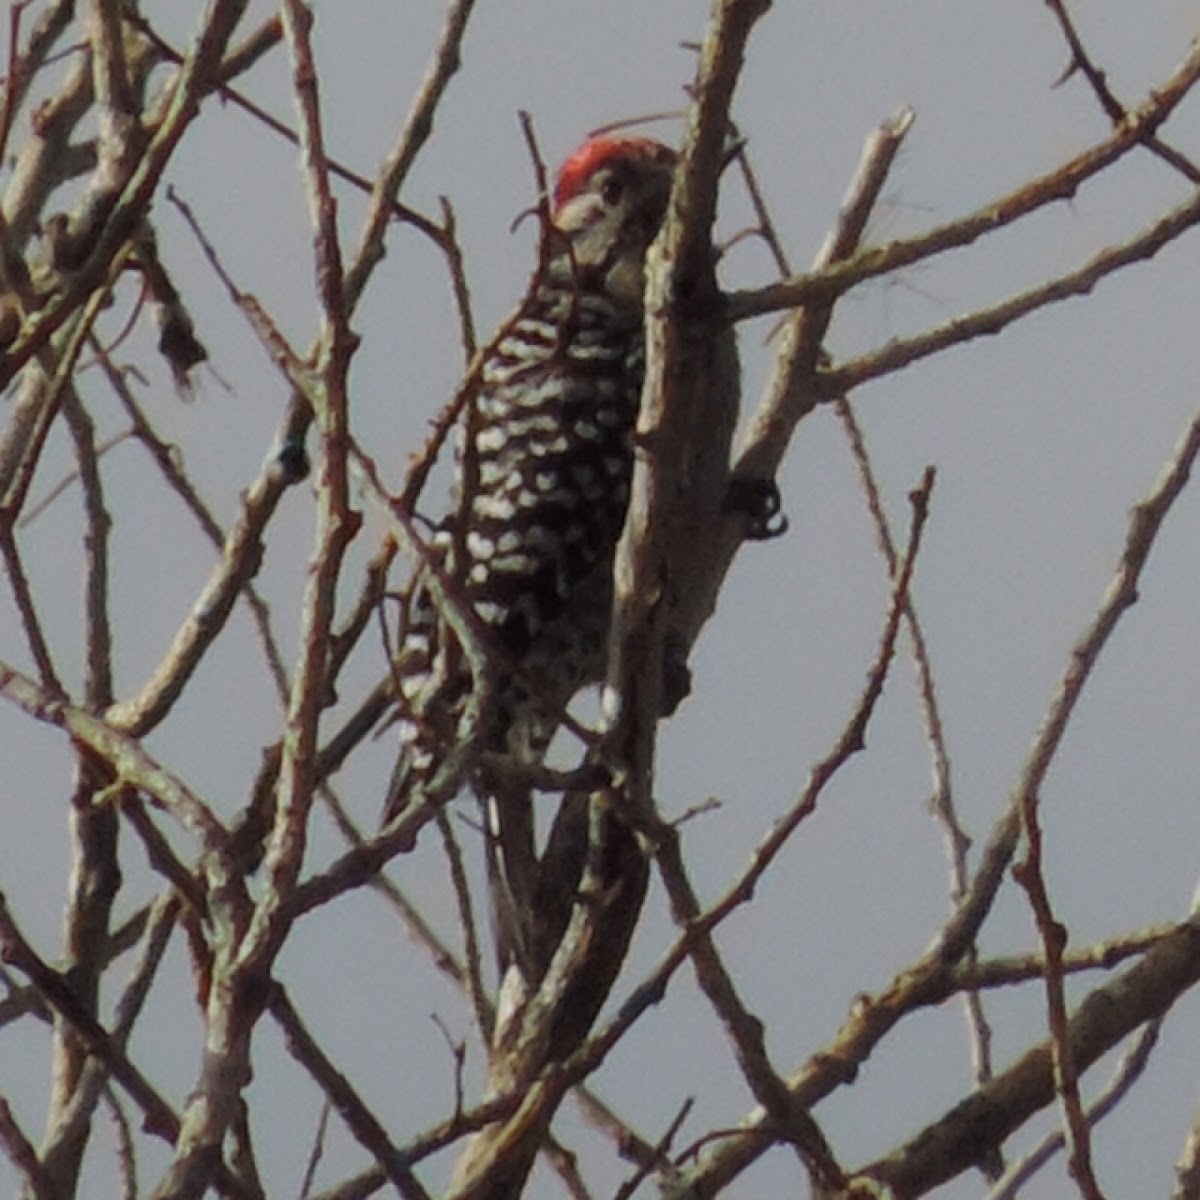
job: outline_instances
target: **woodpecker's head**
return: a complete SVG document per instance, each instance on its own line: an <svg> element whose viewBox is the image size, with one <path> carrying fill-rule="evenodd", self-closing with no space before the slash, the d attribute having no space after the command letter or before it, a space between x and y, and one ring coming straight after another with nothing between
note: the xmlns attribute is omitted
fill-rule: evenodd
<svg viewBox="0 0 1200 1200"><path fill-rule="evenodd" d="M665 216L677 154L668 147L649 138L599 136L589 139L566 160L558 174L554 192L553 223L570 240L572 265L578 270L597 273L607 291L616 299L640 305L643 291L645 255Z"/></svg>

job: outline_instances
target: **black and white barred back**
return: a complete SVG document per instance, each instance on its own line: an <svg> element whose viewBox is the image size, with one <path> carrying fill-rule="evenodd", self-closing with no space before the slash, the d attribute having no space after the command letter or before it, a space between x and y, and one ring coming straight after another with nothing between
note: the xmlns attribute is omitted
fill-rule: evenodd
<svg viewBox="0 0 1200 1200"><path fill-rule="evenodd" d="M642 295L645 253L665 214L675 154L650 139L594 139L584 144L559 172L550 259L517 314L486 353L458 467L457 504L433 538L445 572L491 636L498 657L497 686L483 733L484 747L528 763L540 760L573 694L603 676L612 598L612 559L626 513L633 463L633 440L644 370ZM460 724L471 689L470 672L431 596L418 582L396 668L402 698L401 757L390 788L385 817L403 809L415 786L430 782L447 752L464 737ZM450 779L442 788L453 791L463 780Z"/></svg>

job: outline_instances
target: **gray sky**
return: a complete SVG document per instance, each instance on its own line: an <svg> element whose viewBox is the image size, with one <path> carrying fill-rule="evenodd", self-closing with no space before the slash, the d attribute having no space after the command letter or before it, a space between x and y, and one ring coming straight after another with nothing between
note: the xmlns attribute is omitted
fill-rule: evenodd
<svg viewBox="0 0 1200 1200"><path fill-rule="evenodd" d="M907 523L906 495L929 462L940 472L915 588L943 706L961 818L978 842L1002 810L1055 686L1115 567L1131 504L1148 490L1197 403L1196 237L1008 331L869 385L854 396L895 524ZM870 130L904 103L918 114L869 235L873 241L911 234L974 209L1105 135L1104 115L1079 79L1054 88L1066 51L1044 4L816 0L775 6L755 36L735 111L788 253L801 269L818 250ZM714 795L723 806L687 825L687 851L705 896L723 889L835 739L860 689L884 619L887 585L848 450L829 410L804 422L780 480L792 531L782 541L745 547L694 660L696 694L662 731L659 803L672 816ZM1144 579L1143 594L1104 659L1042 794L1053 899L1078 944L1183 914L1196 884L1200 777L1200 509L1193 493L1171 515ZM948 875L939 830L925 809L931 779L910 664L900 660L861 755L838 779L749 909L731 919L719 938L781 1071L797 1066L832 1035L856 993L878 990L926 945L947 912ZM483 337L519 295L531 263L533 227L507 232L532 190L515 110L530 110L546 155L557 162L594 125L679 106L707 9L697 2L484 0L467 41L463 65L404 200L429 211L443 193L455 203ZM315 1029L393 1129L417 1130L447 1109L453 1071L430 1011L465 1033L463 1006L369 896L356 897L307 922L280 967ZM1074 198L979 245L853 292L839 305L828 347L844 358L1007 296L1129 235L1187 194L1181 177L1139 154ZM243 116L213 107L170 171L242 287L258 296L302 347L313 334L310 235L291 150ZM439 260L417 235L398 227L360 314L353 401L358 436L394 482L462 370L456 322ZM225 522L269 448L286 390L204 264L175 212L158 211L159 236L228 390L208 374L193 404L176 403L160 369L145 400ZM318 5L318 51L330 149L366 174L380 161L419 81L442 18L438 2ZM132 445L106 460L117 538L118 689L138 688L204 581L213 556ZM686 972L599 1076L598 1089L647 1136L663 1130L686 1095L698 1102L685 1134L734 1123L752 1106L718 1027ZM861 1163L917 1130L967 1089L970 1062L957 1006L908 1020L859 1077L816 1111L844 1163ZM26 932L53 957L66 869L62 740L0 707L1 884ZM228 816L238 809L276 716L244 613L198 675L185 708L149 744ZM1172 1017L1150 1076L1096 1140L1098 1174L1112 1195L1164 1195L1197 1100L1197 1009L1190 1000ZM1120 97L1135 104L1178 63L1198 29L1192 4L1079 0L1080 29ZM294 1189L318 1102L265 1024L255 1078L279 1110L259 1145L274 1187ZM77 679L78 513L72 494L26 533L40 601ZM303 488L289 497L270 541L263 578L285 647L295 649L297 600L310 547L311 506ZM134 1042L155 1081L178 1098L194 1076L199 1044L161 998ZM45 1046L0 1033L0 1084L32 1131L44 1104ZM1033 987L989 1000L999 1066L1025 1047L1043 1022L1044 993ZM437 854L417 853L396 874L449 933L454 911ZM340 779L350 808L374 821L391 750L385 738ZM1037 943L1027 908L1011 882L983 950L1027 951ZM741 329L747 402L755 402L770 356L768 320ZM744 1177L731 1195L766 1196L796 1179L795 1163L777 1152ZM626 977L655 961L671 934L656 890ZM741 287L772 278L766 252L748 243L730 252L723 282ZM247 87L276 113L291 116L284 59L279 55ZM1200 103L1193 97L1165 130L1186 153L1200 147ZM0 657L26 663L8 592L0 600ZM720 227L731 234L746 221L746 199L731 180ZM339 1136L331 1146L326 1183L362 1160ZM108 433L124 423L96 379L95 416ZM379 665L362 659L342 692L348 705ZM1027 1194L1070 1195L1061 1164ZM363 203L343 190L342 225L353 242ZM151 886L131 851L129 907ZM313 861L329 859L340 844L322 824ZM611 1160L584 1158L603 1180L622 1178ZM986 1190L972 1177L942 1194L969 1198ZM188 29L174 5L161 4L163 28ZM672 141L679 123L653 128Z"/></svg>

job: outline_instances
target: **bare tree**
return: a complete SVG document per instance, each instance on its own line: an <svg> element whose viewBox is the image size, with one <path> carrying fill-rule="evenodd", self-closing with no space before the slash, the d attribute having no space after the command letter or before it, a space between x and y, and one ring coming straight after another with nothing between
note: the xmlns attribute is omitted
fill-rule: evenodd
<svg viewBox="0 0 1200 1200"><path fill-rule="evenodd" d="M378 829L387 784L398 595L422 571L472 664L481 711L497 664L454 587L431 563L420 509L470 412L477 347L466 256L450 200L431 210L409 200L414 166L435 147L445 96L472 87L458 72L476 4L450 0L425 74L379 171L367 178L342 163L323 99L311 8L290 0L255 25L245 0L212 0L192 41L178 46L136 2L11 4L0 147L8 151L0 226L0 372L9 392L0 439L0 539L7 591L0 664L5 713L3 824L12 831L35 810L70 824L63 941L29 930L45 900L0 877L0 1042L34 1054L49 1082L0 1078L0 1145L25 1195L267 1196L298 1186L304 1196L519 1196L539 1159L569 1194L711 1196L735 1187L764 1155L792 1156L818 1196L917 1196L964 1177L994 1200L1019 1195L1049 1160L1064 1158L1079 1196L1101 1197L1103 1124L1151 1064L1162 1021L1200 980L1200 930L1195 913L1077 945L1057 905L1042 797L1080 699L1142 584L1147 561L1200 452L1200 414L1113 541L1113 579L1070 646L1039 731L976 854L956 812L941 692L914 586L939 499L932 466L913 480L904 518L891 517L852 400L856 389L1013 326L1155 255L1174 255L1200 217L1200 167L1164 130L1200 79L1200 48L1134 104L1114 93L1062 0L1047 4L1067 51L1067 74L1112 126L1093 144L966 213L902 240L872 241L868 229L914 118L903 108L873 130L816 263L795 272L754 169L754 129L737 129L734 100L748 46L771 31L770 0L716 0L698 46L668 218L648 257L646 362L632 499L616 562L605 721L569 720L550 768L507 766L551 828L537 865L539 969L497 1031L498 978L481 909L485 837L453 791L430 786ZM770 489L807 417L832 409L854 458L887 586L862 689L795 796L733 876L700 886L689 833L707 814L664 806L656 769L664 652L735 635L712 616L730 570L754 534L782 532ZM951 912L922 951L866 980L832 1038L804 1043L761 1019L722 934L749 906L787 929L769 888L828 791L863 750L886 684L908 656L934 782L931 805L949 853ZM825 346L835 311L850 293L989 239L1022 238L1047 209L1137 162L1185 180L1187 193L1119 241L1096 240L1074 264L948 320L838 359ZM213 221L169 185L173 164L202 136L204 118L229 133L252 125L294 145L311 231L313 327L296 336L284 315L254 295ZM366 440L353 363L364 352L363 305L389 245L402 236L434 249L455 302L465 384L421 410L434 427L400 480L391 477L402 448ZM602 1098L604 1069L655 1015L674 1021L675 979L691 971L750 1097L735 1127L698 1123L684 1099L666 1128L649 1133ZM965 1009L973 1078L950 1103L915 1101L910 1132L866 1156L830 1131L818 1106L847 1089L909 1017L956 1001ZM174 444L176 392L186 397L248 330L280 396L275 436L249 477L204 479L202 444ZM734 397L713 353L732 328L766 314L778 321L763 395L743 399L744 431L729 460L712 458L712 429ZM718 195L737 190L778 273L754 287L720 290L713 272ZM348 1064L353 1013L369 1012L445 1066L438 1078L369 1079ZM361 955L357 975L326 974L334 1015L305 1011L304 958L383 912L410 940ZM158 509L183 511L211 558L181 617L164 600L176 529ZM1037 995L1040 1014L1002 1067L993 1064L988 996L1004 988ZM1018 955L983 952L1009 877L1027 905L1034 944ZM1176 1161L1177 1198L1200 1196L1200 1127L1193 1125ZM294 127L249 96L286 62ZM215 732L227 718L245 722L262 749L251 768ZM545 168L529 121L529 201L544 210ZM281 1039L300 1068L287 1085L258 1064ZM1114 1075L1089 1099L1080 1079L1119 1046ZM239 208L236 227L264 237L274 214ZM82 580L82 626L63 605L64 578ZM1048 1133L1013 1154L1011 1139L1049 1113ZM295 1098L324 1109L316 1130L296 1127ZM152 663L143 624L171 633ZM643 1077L666 1079L664 1064L642 1060ZM454 748L478 766L480 745ZM40 1138L29 1115L45 1100Z"/></svg>

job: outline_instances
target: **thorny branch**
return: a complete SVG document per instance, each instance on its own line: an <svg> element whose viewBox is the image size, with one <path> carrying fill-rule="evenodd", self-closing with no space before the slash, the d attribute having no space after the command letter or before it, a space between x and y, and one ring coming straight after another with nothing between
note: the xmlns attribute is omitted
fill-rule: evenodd
<svg viewBox="0 0 1200 1200"><path fill-rule="evenodd" d="M1200 46L1194 46L1174 74L1149 96L1111 135L1042 176L1026 182L970 214L911 239L868 248L840 263L824 264L806 276L752 290L731 293L726 302L730 320L738 320L804 305L828 303L859 283L904 269L936 254L966 246L1053 203L1072 199L1081 185L1105 171L1140 144L1146 135L1159 128L1188 96L1200 78Z"/></svg>
<svg viewBox="0 0 1200 1200"><path fill-rule="evenodd" d="M1119 126L1127 119L1128 111L1109 88L1106 72L1095 63L1085 48L1067 8L1066 0L1046 0L1046 5L1050 8L1059 24L1071 54L1059 82L1064 82L1077 73L1082 73L1095 95L1101 107L1114 126ZM1200 169L1177 150L1166 144L1150 129L1143 133L1141 140L1149 150L1180 172L1193 185L1200 183Z"/></svg>
<svg viewBox="0 0 1200 1200"><path fill-rule="evenodd" d="M1062 959L1067 939L1067 930L1055 917L1047 890L1043 865L1042 834L1037 797L1027 792L1021 796L1020 814L1026 853L1013 867L1014 877L1026 892L1045 954L1045 986L1056 1094L1061 1105L1069 1152L1069 1168L1085 1200L1103 1200L1093 1169L1090 1133L1079 1090L1079 1071L1069 1037L1068 1014Z"/></svg>

